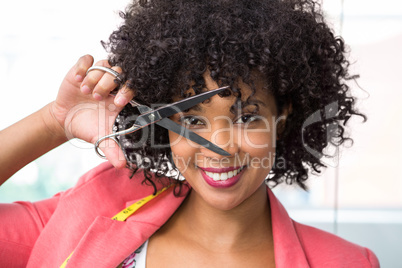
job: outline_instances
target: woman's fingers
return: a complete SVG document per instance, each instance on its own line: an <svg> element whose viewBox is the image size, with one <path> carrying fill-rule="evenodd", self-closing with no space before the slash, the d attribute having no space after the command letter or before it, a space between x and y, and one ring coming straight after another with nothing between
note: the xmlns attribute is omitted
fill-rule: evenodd
<svg viewBox="0 0 402 268"><path fill-rule="evenodd" d="M134 96L134 91L129 89L129 88L125 86L121 88L117 94L114 100L114 104L119 107L124 107Z"/></svg>
<svg viewBox="0 0 402 268"><path fill-rule="evenodd" d="M94 71L87 73L81 84L81 92L85 94L91 94L93 91L97 83L101 78L104 74L104 72L102 71L94 70ZM103 60L101 61L100 61L95 64L96 66L100 66L110 68L109 64L108 64L107 60ZM85 71L87 72L90 66Z"/></svg>
<svg viewBox="0 0 402 268"><path fill-rule="evenodd" d="M107 97L111 91L115 89L118 85L113 81L117 78L110 73L100 70L93 70L87 74L83 81L81 85L81 91L85 94L92 94L95 99L99 101ZM109 68L121 74L121 68L116 66L111 68L107 60L103 60L98 62L93 66L99 66Z"/></svg>
<svg viewBox="0 0 402 268"><path fill-rule="evenodd" d="M103 100L118 86L115 82L116 77L108 72L102 70L98 70L94 69L96 70L92 70L86 75L81 84L81 92L85 94L92 94L93 98L99 101ZM117 107L124 107L134 96L134 91L126 87L120 89L115 98L114 103ZM122 69L120 67L116 66L111 67L107 60L102 60L98 62L93 66L99 66L109 68L118 73L122 73ZM77 74L76 79L78 82L81 78L81 71L80 74ZM86 65L85 73L89 68L91 66Z"/></svg>
<svg viewBox="0 0 402 268"><path fill-rule="evenodd" d="M74 78L76 82L80 82L81 83L84 79L86 75L87 70L93 65L94 60L92 56L90 55L85 55L81 57L80 57L76 64L75 64L74 68L72 68Z"/></svg>
<svg viewBox="0 0 402 268"><path fill-rule="evenodd" d="M94 98L98 100L101 100L107 97L111 91L115 89L118 85L115 82L116 77L113 75L109 73L105 72L103 72L103 76L99 80L94 88L93 93ZM110 68L118 73L121 73L122 71L120 67L116 66L112 67ZM100 72L102 71L98 71L96 72Z"/></svg>

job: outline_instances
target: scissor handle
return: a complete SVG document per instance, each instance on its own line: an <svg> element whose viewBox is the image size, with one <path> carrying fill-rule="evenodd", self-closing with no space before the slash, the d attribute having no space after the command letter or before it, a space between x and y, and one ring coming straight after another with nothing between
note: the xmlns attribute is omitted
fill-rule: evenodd
<svg viewBox="0 0 402 268"><path fill-rule="evenodd" d="M102 137L96 141L95 146L95 151L97 154L99 156L104 159L106 158L99 150L99 146L101 142L107 139L111 139L121 147L118 141L115 137L129 134L134 132L144 127L145 126L141 126L134 124L133 126L127 129L110 134Z"/></svg>
<svg viewBox="0 0 402 268"><path fill-rule="evenodd" d="M110 74L119 80L120 80L118 76L119 76L119 73L116 71L110 68L102 66L94 66L90 67L87 71L86 74L87 76L89 72L94 70L98 70L106 72Z"/></svg>
<svg viewBox="0 0 402 268"><path fill-rule="evenodd" d="M101 138L96 141L95 146L95 151L98 156L103 159L106 159L106 157L101 151L99 147L101 142L107 139L111 139L112 140L117 144L118 144L120 148L120 145L116 138L114 137L117 135L114 135L115 133L108 135Z"/></svg>

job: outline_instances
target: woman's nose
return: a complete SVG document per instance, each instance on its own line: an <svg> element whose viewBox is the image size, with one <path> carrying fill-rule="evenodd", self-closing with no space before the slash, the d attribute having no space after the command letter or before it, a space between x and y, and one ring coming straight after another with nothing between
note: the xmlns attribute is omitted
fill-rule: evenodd
<svg viewBox="0 0 402 268"><path fill-rule="evenodd" d="M237 135L234 130L232 124L218 124L212 128L210 133L204 137L217 146L224 150L230 154L230 156L224 156L207 149L202 146L201 151L206 157L217 158L221 158L233 156L239 151L239 145L237 141Z"/></svg>

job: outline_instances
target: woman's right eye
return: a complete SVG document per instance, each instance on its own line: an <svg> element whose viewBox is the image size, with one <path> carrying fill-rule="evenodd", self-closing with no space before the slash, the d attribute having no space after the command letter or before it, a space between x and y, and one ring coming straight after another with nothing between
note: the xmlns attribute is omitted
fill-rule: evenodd
<svg viewBox="0 0 402 268"><path fill-rule="evenodd" d="M199 118L195 116L184 116L186 117L182 117L180 120L181 123L186 126L191 127L203 126L204 124L204 122Z"/></svg>

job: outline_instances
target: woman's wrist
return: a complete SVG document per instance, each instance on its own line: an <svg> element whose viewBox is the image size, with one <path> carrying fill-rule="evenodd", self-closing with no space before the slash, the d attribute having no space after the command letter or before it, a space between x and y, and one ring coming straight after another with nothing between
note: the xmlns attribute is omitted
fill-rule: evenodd
<svg viewBox="0 0 402 268"><path fill-rule="evenodd" d="M51 102L40 110L40 116L41 114L43 124L45 128L43 131L47 133L45 135L49 137L52 141L56 142L56 144L59 143L57 146L67 141L68 141L63 125L56 117L53 110L55 103Z"/></svg>

